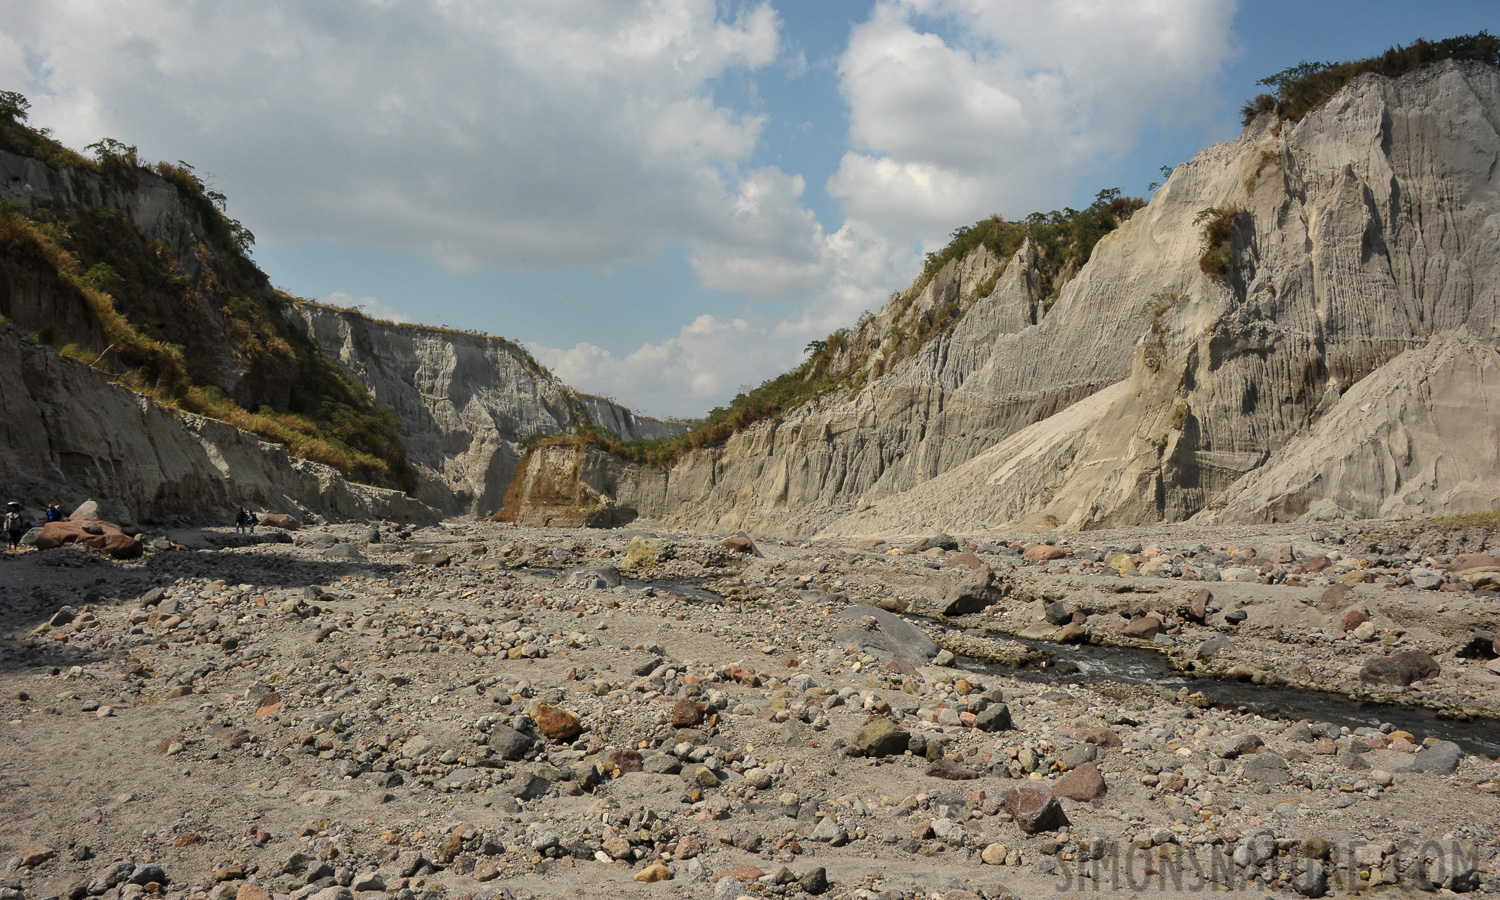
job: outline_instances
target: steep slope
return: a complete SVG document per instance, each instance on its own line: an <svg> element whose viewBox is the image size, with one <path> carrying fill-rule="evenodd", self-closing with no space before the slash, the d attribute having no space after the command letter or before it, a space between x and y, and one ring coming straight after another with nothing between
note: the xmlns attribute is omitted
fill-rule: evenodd
<svg viewBox="0 0 1500 900"><path fill-rule="evenodd" d="M106 139L93 146L93 159L80 156L24 125L14 101L0 111L0 316L55 348L174 408L226 420L291 448L294 453L333 465L355 478L396 487L411 486L396 420L285 320L287 301L246 255L252 237L223 212L223 198L209 190L185 165L141 166L134 149Z"/></svg>
<svg viewBox="0 0 1500 900"><path fill-rule="evenodd" d="M114 383L101 372L40 345L9 324L0 327L0 443L7 449L0 457L0 486L34 512L48 501L77 502L92 496L120 515L146 522L224 523L238 505L316 517L401 519L420 522L434 522L437 513L397 491L350 483L332 467L290 456L285 449L220 421L170 412L142 395Z"/></svg>
<svg viewBox="0 0 1500 900"><path fill-rule="evenodd" d="M538 365L524 349L502 338L374 321L357 312L298 301L289 313L295 323L383 405L393 410L402 427L408 457L420 479L414 496L450 514L488 514L499 508L526 441L534 437L569 432L584 424L605 428L627 440L667 438L681 432L683 427L638 415L610 401L574 391Z"/></svg>
<svg viewBox="0 0 1500 900"><path fill-rule="evenodd" d="M1343 392L1396 356L1458 327L1486 346L1500 339L1500 184L1500 71L1481 63L1441 62L1395 78L1364 74L1295 123L1261 115L1234 141L1210 148L1177 169L1147 207L1097 244L1092 257L1047 309L1027 273L1026 247L1008 261L992 292L972 304L956 327L848 398L829 396L736 436L721 447L690 454L664 474L623 466L597 478L619 505L666 524L793 534L821 531L837 516L911 489L1113 384L1113 391L1057 424L1045 468L1019 497L1006 497L975 520L1082 528L1187 518L1227 497L1230 487L1335 406ZM962 292L992 279L1000 262L978 252L944 270L925 290Z"/></svg>

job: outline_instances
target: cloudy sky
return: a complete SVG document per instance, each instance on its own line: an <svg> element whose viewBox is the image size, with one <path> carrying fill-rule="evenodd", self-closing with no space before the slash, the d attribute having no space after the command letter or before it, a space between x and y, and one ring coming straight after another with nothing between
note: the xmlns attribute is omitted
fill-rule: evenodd
<svg viewBox="0 0 1500 900"><path fill-rule="evenodd" d="M1369 56L1393 44L1495 28L1493 0L1365 1L1356 16L1333 0L606 0L0 0L0 89L19 90L32 100L31 120L77 148L106 135L137 146L146 159L187 160L229 197L229 211L257 235L256 258L275 284L299 296L364 307L375 316L478 330L520 340L566 381L656 415L695 416L797 363L807 342L851 321L912 281L924 251L939 248L953 229L997 212L1007 217L1087 203L1104 186L1143 196L1159 170L1239 132L1238 109L1259 78L1301 61Z"/></svg>

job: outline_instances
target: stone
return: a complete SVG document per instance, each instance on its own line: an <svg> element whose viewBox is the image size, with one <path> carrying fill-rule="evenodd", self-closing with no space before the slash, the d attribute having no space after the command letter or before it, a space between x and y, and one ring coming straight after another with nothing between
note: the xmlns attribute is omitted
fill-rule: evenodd
<svg viewBox="0 0 1500 900"><path fill-rule="evenodd" d="M828 891L830 884L824 867L820 866L810 870L797 878L797 883L800 889L807 894L817 896Z"/></svg>
<svg viewBox="0 0 1500 900"><path fill-rule="evenodd" d="M428 550L414 552L411 558L412 564L439 568L450 566L452 559L450 555L441 551Z"/></svg>
<svg viewBox="0 0 1500 900"><path fill-rule="evenodd" d="M1023 554L1023 559L1036 563L1043 563L1065 558L1071 554L1064 548L1052 545L1040 544L1027 549Z"/></svg>
<svg viewBox="0 0 1500 900"><path fill-rule="evenodd" d="M1198 624L1204 624L1207 616L1208 605L1213 599L1212 593L1206 589L1200 589L1190 601L1186 615L1188 619Z"/></svg>
<svg viewBox="0 0 1500 900"><path fill-rule="evenodd" d="M850 744L850 754L872 757L899 755L906 751L910 742L911 734L890 719L882 716L876 716L859 729Z"/></svg>
<svg viewBox="0 0 1500 900"><path fill-rule="evenodd" d="M1055 796L1081 802L1089 802L1103 797L1107 791L1107 785L1094 762L1085 762L1063 775L1052 787L1052 792Z"/></svg>
<svg viewBox="0 0 1500 900"><path fill-rule="evenodd" d="M1457 770L1465 755L1461 747L1455 743L1447 741L1441 741L1419 751L1407 769L1409 771L1446 775L1451 774Z"/></svg>
<svg viewBox="0 0 1500 900"><path fill-rule="evenodd" d="M818 843L825 843L835 846L840 846L848 841L847 834L837 821L831 817L824 817L819 821L810 835L811 840Z"/></svg>
<svg viewBox="0 0 1500 900"><path fill-rule="evenodd" d="M1214 634L1202 642L1195 652L1195 658L1205 660L1211 659L1221 654L1234 652L1235 648L1231 640L1220 634Z"/></svg>
<svg viewBox="0 0 1500 900"><path fill-rule="evenodd" d="M944 561L943 565L946 567L963 567L973 570L980 568L986 564L974 552L965 552L953 556Z"/></svg>
<svg viewBox="0 0 1500 900"><path fill-rule="evenodd" d="M621 586L621 575L619 569L612 565L601 565L572 568L566 571L563 577L563 584L573 586L615 588Z"/></svg>
<svg viewBox="0 0 1500 900"><path fill-rule="evenodd" d="M1072 620L1072 615L1064 601L1059 600L1045 604L1043 614L1046 621L1055 626L1064 626L1070 624Z"/></svg>
<svg viewBox="0 0 1500 900"><path fill-rule="evenodd" d="M367 561L365 556L353 545L340 543L332 546L323 552L323 558L329 560L340 560L348 562L363 562Z"/></svg>
<svg viewBox="0 0 1500 900"><path fill-rule="evenodd" d="M1004 807L1024 833L1031 834L1053 831L1070 824L1062 806L1045 785L1028 783L1011 788L1004 802Z"/></svg>
<svg viewBox="0 0 1500 900"><path fill-rule="evenodd" d="M981 853L981 860L984 865L1000 866L1005 864L1007 853L1007 849L1004 845L997 843L990 843L985 847Z"/></svg>
<svg viewBox="0 0 1500 900"><path fill-rule="evenodd" d="M674 728L696 727L704 721L705 715L705 706L690 699L685 698L678 701L673 707L670 722Z"/></svg>
<svg viewBox="0 0 1500 900"><path fill-rule="evenodd" d="M858 623L859 627L847 629L836 634L833 640L840 645L852 645L875 656L885 662L897 657L924 664L937 656L939 649L930 637L897 614L871 606L858 605L849 607L835 614L839 618Z"/></svg>
<svg viewBox="0 0 1500 900"><path fill-rule="evenodd" d="M1362 607L1351 607L1342 614L1340 621L1340 630L1350 632L1369 620L1369 613Z"/></svg>
<svg viewBox="0 0 1500 900"><path fill-rule="evenodd" d="M235 900L272 900L272 896L265 888L258 885L245 883L239 886L235 896Z"/></svg>
<svg viewBox="0 0 1500 900"><path fill-rule="evenodd" d="M1248 614L1246 610L1242 609L1235 609L1224 614L1224 621L1229 624L1236 625L1240 624L1247 620Z"/></svg>
<svg viewBox="0 0 1500 900"><path fill-rule="evenodd" d="M1428 654L1415 650L1409 650L1369 661L1360 671L1359 676L1361 680L1369 683L1399 686L1408 686L1414 682L1427 680L1436 677L1440 674L1440 666Z"/></svg>
<svg viewBox="0 0 1500 900"><path fill-rule="evenodd" d="M1471 636L1467 642L1456 651L1455 655L1466 659L1485 660L1495 659L1497 655L1496 648L1500 641L1494 632L1483 630L1477 630Z"/></svg>
<svg viewBox="0 0 1500 900"><path fill-rule="evenodd" d="M1323 863L1316 860L1307 860L1304 864L1304 870L1292 880L1292 888L1304 897L1323 897L1328 891L1328 880L1326 868Z"/></svg>
<svg viewBox="0 0 1500 900"><path fill-rule="evenodd" d="M17 858L21 867L34 868L55 858L57 853L54 848L43 845L35 845L24 848Z"/></svg>
<svg viewBox="0 0 1500 900"><path fill-rule="evenodd" d="M979 777L979 773L950 758L944 757L933 762L926 771L927 776L947 780L971 780Z"/></svg>
<svg viewBox="0 0 1500 900"><path fill-rule="evenodd" d="M1146 640L1154 638L1161 630L1162 622L1157 617L1148 615L1137 618L1127 623L1122 632L1125 636Z"/></svg>
<svg viewBox="0 0 1500 900"><path fill-rule="evenodd" d="M975 716L974 727L985 732L996 732L1013 730L1014 726L1008 705L1004 703L991 703L982 710Z"/></svg>
<svg viewBox="0 0 1500 900"><path fill-rule="evenodd" d="M913 554L920 554L932 549L954 551L958 550L958 543L956 539L945 533L938 533L915 543L908 548L906 552Z"/></svg>
<svg viewBox="0 0 1500 900"><path fill-rule="evenodd" d="M573 741L582 731L582 724L577 714L571 711L539 702L531 709L531 716L543 736L556 743Z"/></svg>
<svg viewBox="0 0 1500 900"><path fill-rule="evenodd" d="M1354 628L1350 633L1353 638L1362 642L1369 642L1375 639L1377 635L1377 628L1374 622L1370 621L1365 621Z"/></svg>
<svg viewBox="0 0 1500 900"><path fill-rule="evenodd" d="M1242 764L1241 775L1247 780L1267 784L1283 784L1291 781L1290 768L1284 757L1275 753L1266 752L1256 754L1250 757Z"/></svg>
<svg viewBox="0 0 1500 900"><path fill-rule="evenodd" d="M522 759L537 743L534 738L506 725L496 724L492 728L487 739L488 744L502 760L513 761ZM640 759L637 754L637 764Z"/></svg>
<svg viewBox="0 0 1500 900"><path fill-rule="evenodd" d="M302 526L301 521L292 515L281 513L264 513L259 515L259 524L268 528L290 531L298 531Z"/></svg>
<svg viewBox="0 0 1500 900"><path fill-rule="evenodd" d="M660 555L664 547L660 540L650 539L638 535L631 538L619 567L622 570L634 571L652 569L658 565Z"/></svg>
<svg viewBox="0 0 1500 900"><path fill-rule="evenodd" d="M1097 745L1100 749L1113 749L1122 747L1123 743L1116 732L1106 726L1100 726L1082 732L1078 735L1079 739L1091 744Z"/></svg>
<svg viewBox="0 0 1500 900"><path fill-rule="evenodd" d="M418 734L406 740L402 747L401 754L402 758L409 760L419 760L434 748L433 742L422 735Z"/></svg>
<svg viewBox="0 0 1500 900"><path fill-rule="evenodd" d="M996 575L989 565L973 570L950 589L943 602L942 614L946 616L967 615L983 611L1003 599L1006 590L1004 582Z"/></svg>
<svg viewBox="0 0 1500 900"><path fill-rule="evenodd" d="M53 550L68 544L74 544L103 552L114 559L127 560L140 558L144 553L144 544L139 538L125 534L118 525L106 522L57 521L44 523L35 543L37 549L43 551Z"/></svg>
<svg viewBox="0 0 1500 900"><path fill-rule="evenodd" d="M1341 607L1351 591L1348 585L1340 583L1335 583L1324 590L1320 596L1318 608L1325 611L1331 611Z"/></svg>
<svg viewBox="0 0 1500 900"><path fill-rule="evenodd" d="M720 546L732 552L748 556L759 557L763 556L752 540L742 532L736 532L720 542Z"/></svg>

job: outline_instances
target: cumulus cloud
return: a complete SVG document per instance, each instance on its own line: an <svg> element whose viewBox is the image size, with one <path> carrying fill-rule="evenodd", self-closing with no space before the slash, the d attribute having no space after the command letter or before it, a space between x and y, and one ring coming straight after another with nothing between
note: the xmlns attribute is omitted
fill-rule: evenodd
<svg viewBox="0 0 1500 900"><path fill-rule="evenodd" d="M597 269L655 258L666 247L681 246L704 288L740 293L750 301L738 317L659 315L665 335L624 353L587 331L574 348L532 347L538 357L567 380L655 412L693 413L796 363L807 340L845 325L910 281L921 261L952 229L997 211L1015 213L1065 204L1084 173L1131 144L1143 128L1193 117L1213 106L1206 86L1233 51L1228 39L1234 0L876 0L838 58L837 83L848 108L848 141L838 169L821 188L841 204L843 221L825 226L808 208L806 177L758 162L767 127L753 78L774 67L792 77L823 77L787 39L770 0L341 0L236 4L213 0L134 0L125 11L102 0L0 1L0 87L22 89L33 102L33 119L77 147L107 135L140 146L143 156L196 162L265 244L315 240L431 256L456 269ZM329 300L402 320L376 298L343 294ZM742 77L749 102L735 106L715 96L716 87Z"/></svg>
<svg viewBox="0 0 1500 900"><path fill-rule="evenodd" d="M46 3L6 3L5 40L22 47L35 117L78 146L107 134L137 145L153 158L211 160L237 216L253 223L262 240L327 239L429 253L456 267L573 265L648 258L664 243L717 226L736 194L735 168L755 148L764 120L715 103L709 82L734 71L752 71L777 61L780 22L768 2L727 7L712 0L566 0L544 3L465 0L224 3L213 0L138 0L123 14L108 14L101 3L60 0Z"/></svg>
<svg viewBox="0 0 1500 900"><path fill-rule="evenodd" d="M739 318L726 319L703 314L681 328L677 335L659 343L647 342L630 354L618 355L586 341L569 348L552 348L533 343L527 346L534 356L564 381L589 392L607 395L655 414L686 416L699 415L706 405L715 404L753 382L735 382L733 378L783 369L793 364L798 354L783 342L769 341L767 328ZM631 385L629 396L621 395L620 385Z"/></svg>
<svg viewBox="0 0 1500 900"><path fill-rule="evenodd" d="M1056 205L1072 191L1078 177L1133 144L1146 125L1179 122L1208 115L1217 103L1207 86L1233 51L1229 39L1233 0L1071 0L1065 3L1036 3L1025 0L878 0L869 20L856 27L839 65L840 85L850 109L850 147L827 189L843 202L846 214L895 239L918 240L931 246L954 228L999 210L1017 214Z"/></svg>

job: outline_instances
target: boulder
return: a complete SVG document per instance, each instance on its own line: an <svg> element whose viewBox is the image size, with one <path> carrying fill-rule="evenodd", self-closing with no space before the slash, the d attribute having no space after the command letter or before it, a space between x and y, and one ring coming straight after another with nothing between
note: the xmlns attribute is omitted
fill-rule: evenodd
<svg viewBox="0 0 1500 900"><path fill-rule="evenodd" d="M754 543L744 532L736 532L720 542L720 546L732 552L750 556L759 557L763 556Z"/></svg>
<svg viewBox="0 0 1500 900"><path fill-rule="evenodd" d="M1070 823L1059 801L1045 785L1028 783L1013 787L1006 796L1003 807L1013 818L1020 829L1027 834L1055 831Z"/></svg>
<svg viewBox="0 0 1500 900"><path fill-rule="evenodd" d="M601 589L619 587L621 583L621 575L619 569L612 565L601 565L574 568L566 571L563 576L563 584L571 586L581 586Z"/></svg>
<svg viewBox="0 0 1500 900"><path fill-rule="evenodd" d="M1290 782L1291 778L1290 768L1284 758L1278 754L1266 752L1250 756L1243 764L1241 774L1246 780L1269 784L1282 784Z"/></svg>
<svg viewBox="0 0 1500 900"><path fill-rule="evenodd" d="M875 717L858 730L849 747L850 754L871 757L899 755L905 752L910 744L911 734L886 717Z"/></svg>
<svg viewBox="0 0 1500 900"><path fill-rule="evenodd" d="M938 549L950 551L955 551L959 548L956 539L945 533L939 533L919 541L907 548L907 552L912 554L923 553L930 549Z"/></svg>
<svg viewBox="0 0 1500 900"><path fill-rule="evenodd" d="M1424 749L1417 754L1408 768L1409 771L1446 775L1454 773L1466 755L1461 747L1455 743L1447 741L1441 741Z"/></svg>
<svg viewBox="0 0 1500 900"><path fill-rule="evenodd" d="M302 526L300 520L288 514L280 513L264 513L259 516L259 524L266 527L290 531L297 531Z"/></svg>
<svg viewBox="0 0 1500 900"><path fill-rule="evenodd" d="M446 553L439 551L417 551L411 558L411 562L416 565L424 565L434 567L445 567L451 565L451 557Z"/></svg>
<svg viewBox="0 0 1500 900"><path fill-rule="evenodd" d="M1011 713L1006 703L992 703L977 714L974 721L974 727L982 731L989 732L1009 731L1014 729Z"/></svg>
<svg viewBox="0 0 1500 900"><path fill-rule="evenodd" d="M554 742L571 741L581 733L582 727L579 717L571 711L539 702L531 711L531 715L539 730L545 737Z"/></svg>
<svg viewBox="0 0 1500 900"><path fill-rule="evenodd" d="M850 606L837 613L837 617L859 623L859 627L850 628L835 634L834 641L841 645L853 645L887 663L893 658L897 657L925 664L937 655L938 647L927 635L896 613L870 606Z"/></svg>
<svg viewBox="0 0 1500 900"><path fill-rule="evenodd" d="M137 538L126 534L115 524L99 521L61 521L45 523L42 528L36 542L37 549L44 551L58 548L66 544L75 544L104 552L114 559L136 559L144 554L144 544Z"/></svg>
<svg viewBox="0 0 1500 900"><path fill-rule="evenodd" d="M945 598L942 614L946 616L966 615L979 612L1000 601L1005 593L1005 584L987 564L973 570L949 591Z"/></svg>
<svg viewBox="0 0 1500 900"><path fill-rule="evenodd" d="M1351 632L1369 620L1369 613L1361 607L1352 607L1344 612L1340 620L1340 629L1345 632Z"/></svg>
<svg viewBox="0 0 1500 900"><path fill-rule="evenodd" d="M1408 686L1414 682L1430 679L1440 674L1440 665L1427 654L1417 650L1408 650L1370 661L1360 671L1360 679L1368 683L1398 686Z"/></svg>
<svg viewBox="0 0 1500 900"><path fill-rule="evenodd" d="M1127 623L1122 633L1126 636L1146 640L1154 638L1161 630L1162 621L1157 617L1148 615L1137 618Z"/></svg>
<svg viewBox="0 0 1500 900"><path fill-rule="evenodd" d="M1062 599L1045 604L1043 614L1046 621L1055 626L1063 626L1072 623L1072 614L1068 609L1067 605Z"/></svg>
<svg viewBox="0 0 1500 900"><path fill-rule="evenodd" d="M950 758L944 757L933 762L926 771L927 776L947 780L971 780L979 777L979 773Z"/></svg>
<svg viewBox="0 0 1500 900"><path fill-rule="evenodd" d="M1095 763L1090 761L1083 763L1066 774L1052 786L1052 793L1056 796L1082 802L1092 801L1104 796L1107 791L1107 786Z"/></svg>
<svg viewBox="0 0 1500 900"><path fill-rule="evenodd" d="M1023 558L1029 561L1039 563L1052 561L1070 556L1069 551L1064 548L1052 545L1040 544L1027 549L1023 554Z"/></svg>
<svg viewBox="0 0 1500 900"><path fill-rule="evenodd" d="M1204 624L1208 611L1208 605L1213 599L1211 591L1205 589L1200 589L1190 602L1186 615L1188 619L1198 624Z"/></svg>

